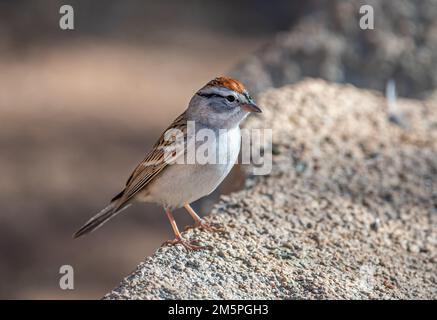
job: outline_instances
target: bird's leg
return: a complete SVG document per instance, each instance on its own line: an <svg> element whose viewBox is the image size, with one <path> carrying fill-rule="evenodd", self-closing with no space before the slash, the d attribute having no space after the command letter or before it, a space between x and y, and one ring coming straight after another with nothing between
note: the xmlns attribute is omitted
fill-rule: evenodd
<svg viewBox="0 0 437 320"><path fill-rule="evenodd" d="M224 230L223 228L219 227L212 226L212 225L200 218L188 203L187 203L183 205L185 206L184 207L188 212L194 220L195 222L194 226L188 226L187 229L192 228L197 228L208 231L215 232L223 232Z"/></svg>
<svg viewBox="0 0 437 320"><path fill-rule="evenodd" d="M169 209L166 208L165 210L168 218L170 222L172 228L175 235L175 239L166 241L163 245L175 245L180 244L184 246L188 251L193 250L195 250L204 249L205 247L193 244L183 239L181 234L177 226L176 222L172 213Z"/></svg>

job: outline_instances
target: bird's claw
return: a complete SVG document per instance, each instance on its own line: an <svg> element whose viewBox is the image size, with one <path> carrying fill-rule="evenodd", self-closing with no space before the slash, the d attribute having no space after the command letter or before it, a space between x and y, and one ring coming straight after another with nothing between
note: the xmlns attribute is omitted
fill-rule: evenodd
<svg viewBox="0 0 437 320"><path fill-rule="evenodd" d="M176 238L173 240L168 240L165 242L164 242L162 246L174 246L178 244L180 244L188 251L198 250L207 249L207 247L194 244L187 241L179 237L180 238Z"/></svg>

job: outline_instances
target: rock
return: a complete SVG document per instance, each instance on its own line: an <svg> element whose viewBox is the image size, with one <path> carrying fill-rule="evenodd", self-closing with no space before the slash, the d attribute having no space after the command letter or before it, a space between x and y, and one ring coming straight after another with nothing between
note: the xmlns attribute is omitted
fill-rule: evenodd
<svg viewBox="0 0 437 320"><path fill-rule="evenodd" d="M327 1L317 0L312 2L307 14L302 14L300 18L289 31L281 33L250 57L244 60L232 74L247 84L252 92L262 92L269 88L282 86L286 84L295 83L306 77L318 77L331 81L354 84L359 87L384 91L389 80L394 80L399 96L422 97L437 89L437 25L434 20L437 15L437 0L370 1L352 0L347 1L337 0ZM362 30L359 25L360 16L359 9L364 3L373 7L375 25L373 30ZM391 120L401 124L403 119L399 114L391 114Z"/></svg>
<svg viewBox="0 0 437 320"><path fill-rule="evenodd" d="M437 105L411 100L399 99L398 106L408 119L408 130L394 124L386 117L386 101L381 95L349 85L331 84L321 80L308 79L297 84L267 91L260 96L259 102L264 111L262 115L248 118L246 128L273 128L273 141L281 152L274 155L273 173L266 176L249 176L250 186L222 198L208 218L210 222L222 224L231 237L193 230L183 233L184 237L211 246L211 250L188 252L177 247L164 247L148 258L114 290L106 295L104 299L376 299L410 299L417 298L436 299L437 277L437 249L436 188L425 188L426 181L437 181ZM295 163L306 163L306 169L303 173Z"/></svg>

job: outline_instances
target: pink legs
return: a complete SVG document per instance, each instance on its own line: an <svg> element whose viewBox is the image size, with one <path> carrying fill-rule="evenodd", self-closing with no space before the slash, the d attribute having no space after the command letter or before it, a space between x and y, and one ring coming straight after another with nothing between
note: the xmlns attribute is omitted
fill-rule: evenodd
<svg viewBox="0 0 437 320"><path fill-rule="evenodd" d="M208 223L202 220L196 213L188 203L187 202L184 206L184 207L188 212L194 220L195 222L194 226L188 227L189 228L199 228L199 229L208 231L213 232L222 232L223 230L224 229L215 227Z"/></svg>
<svg viewBox="0 0 437 320"><path fill-rule="evenodd" d="M188 251L192 250L196 250L203 249L206 247L195 245L183 239L177 226L176 222L172 213L169 209L165 209L166 211L167 216L170 222L172 228L175 235L175 239L166 241L163 245L175 245L180 244L184 246Z"/></svg>

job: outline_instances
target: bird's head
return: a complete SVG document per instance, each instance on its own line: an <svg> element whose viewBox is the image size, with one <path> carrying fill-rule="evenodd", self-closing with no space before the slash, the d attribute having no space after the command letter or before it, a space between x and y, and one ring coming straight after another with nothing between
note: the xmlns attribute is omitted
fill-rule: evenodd
<svg viewBox="0 0 437 320"><path fill-rule="evenodd" d="M239 81L226 77L219 77L210 81L195 94L191 100L187 112L187 116L189 120L193 120L210 127L221 128L232 128L236 126L251 112L261 112L261 110L255 103L243 85Z"/></svg>

